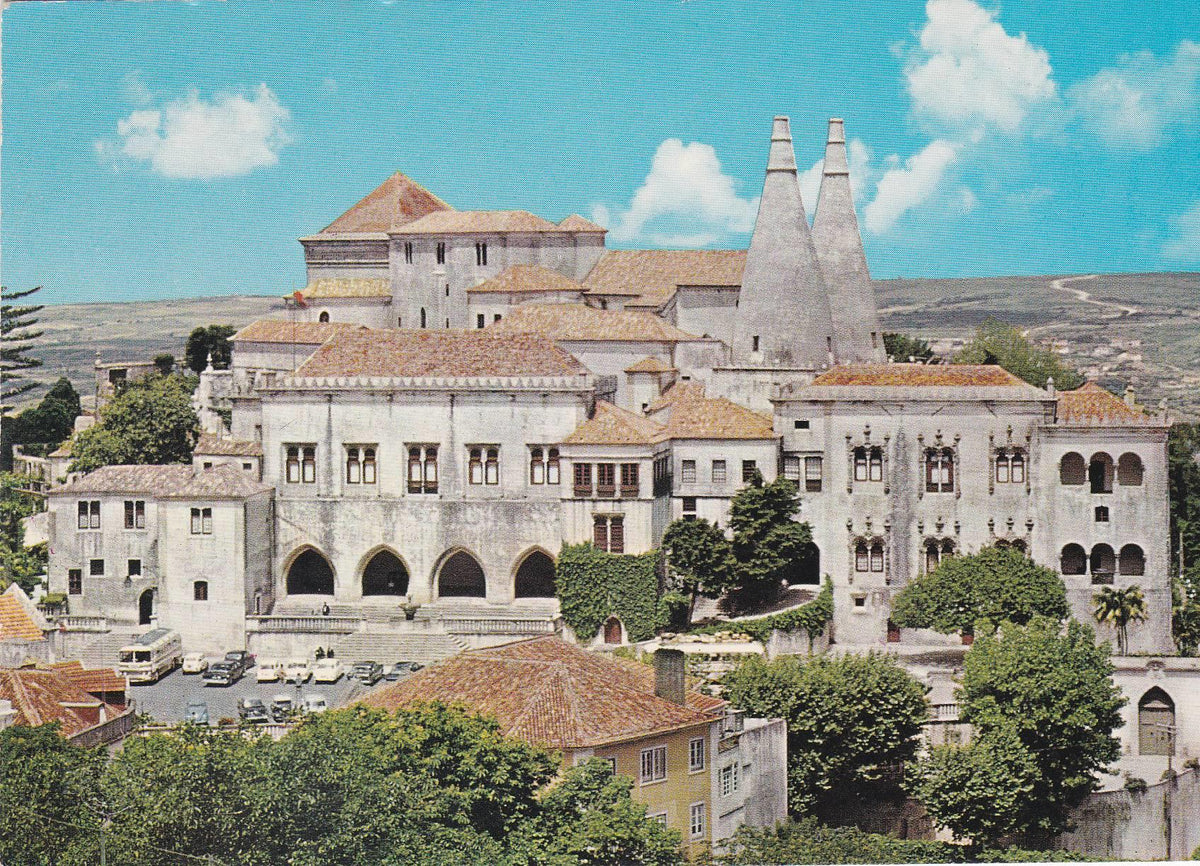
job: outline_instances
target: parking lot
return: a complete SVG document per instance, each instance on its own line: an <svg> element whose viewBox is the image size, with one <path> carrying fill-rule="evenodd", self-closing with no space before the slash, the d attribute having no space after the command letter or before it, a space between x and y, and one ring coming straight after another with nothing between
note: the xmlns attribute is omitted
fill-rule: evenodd
<svg viewBox="0 0 1200 866"><path fill-rule="evenodd" d="M241 698L260 697L268 707L276 694L285 694L297 701L304 695L317 694L325 697L331 709L351 703L375 689L386 687L389 683L383 680L369 688L348 677L343 677L336 683L315 683L311 681L301 686L280 682L256 683L257 666L249 669L241 680L230 686L205 686L199 674L184 675L178 668L154 684L134 685L130 687L130 696L136 701L138 711L149 715L157 721L167 723L183 721L189 700L207 703L210 723L215 724L222 719L238 719L237 704Z"/></svg>

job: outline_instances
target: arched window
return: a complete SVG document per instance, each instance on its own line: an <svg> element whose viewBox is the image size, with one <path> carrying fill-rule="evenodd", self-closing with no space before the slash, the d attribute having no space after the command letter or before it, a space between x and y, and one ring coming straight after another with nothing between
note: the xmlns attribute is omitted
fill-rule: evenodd
<svg viewBox="0 0 1200 866"><path fill-rule="evenodd" d="M1119 457L1117 470L1118 482L1121 486L1142 486L1144 470L1141 458L1136 453L1128 452Z"/></svg>
<svg viewBox="0 0 1200 866"><path fill-rule="evenodd" d="M362 596L403 596L407 594L409 583L409 574L400 559L388 550L380 550L369 561L363 571L362 578Z"/></svg>
<svg viewBox="0 0 1200 866"><path fill-rule="evenodd" d="M438 593L440 597L486 597L486 580L483 570L474 557L464 551L458 551L445 560L438 573Z"/></svg>
<svg viewBox="0 0 1200 866"><path fill-rule="evenodd" d="M293 560L287 571L286 590L289 595L306 594L315 594L332 595L334 591L334 575L328 560L318 552L310 548L305 550Z"/></svg>
<svg viewBox="0 0 1200 866"><path fill-rule="evenodd" d="M883 453L880 447L860 447L854 449L853 455L854 463L854 481L881 481L883 476Z"/></svg>
<svg viewBox="0 0 1200 866"><path fill-rule="evenodd" d="M1176 728L1175 704L1168 694L1161 688L1155 687L1147 691L1138 704L1139 740L1139 755L1175 755Z"/></svg>
<svg viewBox="0 0 1200 866"><path fill-rule="evenodd" d="M1093 455L1089 462L1088 476L1091 492L1095 494L1100 493L1111 493L1113 488L1114 465L1112 459L1108 454L1101 452Z"/></svg>
<svg viewBox="0 0 1200 866"><path fill-rule="evenodd" d="M1143 550L1136 544L1127 544L1121 548L1119 558L1119 574L1124 575L1145 575L1145 562Z"/></svg>
<svg viewBox="0 0 1200 866"><path fill-rule="evenodd" d="M1060 573L1064 575L1084 575L1087 570L1087 556L1083 547L1077 544L1071 543L1062 548L1060 563Z"/></svg>
<svg viewBox="0 0 1200 866"><path fill-rule="evenodd" d="M1012 549L1020 551L1023 555L1027 553L1027 546L1025 541L1021 539L1016 539L1011 542Z"/></svg>
<svg viewBox="0 0 1200 866"><path fill-rule="evenodd" d="M198 580L193 583L193 600L203 602L208 601L208 582L204 580Z"/></svg>
<svg viewBox="0 0 1200 866"><path fill-rule="evenodd" d="M427 326L427 316L425 308L420 308L420 328L424 330Z"/></svg>
<svg viewBox="0 0 1200 866"><path fill-rule="evenodd" d="M867 449L862 447L856 447L853 452L854 468L854 481L866 481L868 478L868 460Z"/></svg>
<svg viewBox="0 0 1200 866"><path fill-rule="evenodd" d="M940 548L936 540L928 540L925 545L925 569L926 573L932 573L938 566L940 562Z"/></svg>
<svg viewBox="0 0 1200 866"><path fill-rule="evenodd" d="M1112 548L1106 544L1097 544L1092 549L1090 556L1090 566L1093 584L1111 583L1116 569L1116 557Z"/></svg>
<svg viewBox="0 0 1200 866"><path fill-rule="evenodd" d="M859 541L855 547L855 571L863 573L870 571L869 558L869 550L868 546L865 542Z"/></svg>
<svg viewBox="0 0 1200 866"><path fill-rule="evenodd" d="M880 573L884 572L884 548L881 542L876 541L872 544L870 552L870 568L871 572Z"/></svg>
<svg viewBox="0 0 1200 866"><path fill-rule="evenodd" d="M322 323L327 323L331 320L328 311L323 311L319 314L318 321Z"/></svg>
<svg viewBox="0 0 1200 866"><path fill-rule="evenodd" d="M139 625L146 625L151 624L154 616L154 589L147 589L140 594L139 601Z"/></svg>
<svg viewBox="0 0 1200 866"><path fill-rule="evenodd" d="M926 450L926 492L954 492L954 456L952 448L944 448L934 448Z"/></svg>
<svg viewBox="0 0 1200 866"><path fill-rule="evenodd" d="M995 477L996 483L1006 483L1023 484L1025 480L1025 473L1026 469L1024 453L1018 449L1000 449L995 455Z"/></svg>
<svg viewBox="0 0 1200 866"><path fill-rule="evenodd" d="M555 565L553 559L542 551L533 551L521 562L515 577L514 594L515 598L542 597L555 597Z"/></svg>
<svg viewBox="0 0 1200 866"><path fill-rule="evenodd" d="M1067 486L1083 485L1087 479L1087 467L1083 458L1079 453L1070 452L1064 455L1060 463L1060 484Z"/></svg>
<svg viewBox="0 0 1200 866"><path fill-rule="evenodd" d="M793 583L804 585L816 585L821 582L820 561L820 551L816 544L809 542L805 548L803 556L797 565Z"/></svg>

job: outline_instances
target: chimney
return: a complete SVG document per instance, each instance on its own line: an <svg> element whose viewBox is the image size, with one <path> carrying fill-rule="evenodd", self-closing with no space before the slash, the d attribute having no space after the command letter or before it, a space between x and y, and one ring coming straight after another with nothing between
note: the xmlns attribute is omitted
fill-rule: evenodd
<svg viewBox="0 0 1200 866"><path fill-rule="evenodd" d="M681 706L686 704L685 655L681 650L660 649L655 652L654 658L655 678L655 694L659 697Z"/></svg>
<svg viewBox="0 0 1200 866"><path fill-rule="evenodd" d="M13 707L11 700L4 699L0 701L0 730L13 726L16 718L16 711Z"/></svg>
<svg viewBox="0 0 1200 866"><path fill-rule="evenodd" d="M1136 397L1135 390L1131 384L1127 384L1123 396L1124 401L1127 406L1131 408L1136 408Z"/></svg>

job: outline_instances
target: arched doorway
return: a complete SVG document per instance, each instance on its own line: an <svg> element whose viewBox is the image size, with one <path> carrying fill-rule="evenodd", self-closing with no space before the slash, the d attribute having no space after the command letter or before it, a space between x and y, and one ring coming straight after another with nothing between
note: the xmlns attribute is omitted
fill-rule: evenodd
<svg viewBox="0 0 1200 866"><path fill-rule="evenodd" d="M387 550L380 550L372 556L362 573L362 596L404 596L408 593L409 575L404 565L396 555Z"/></svg>
<svg viewBox="0 0 1200 866"><path fill-rule="evenodd" d="M486 597L486 581L484 573L478 562L471 554L460 550L446 559L439 570L437 584L439 597Z"/></svg>
<svg viewBox="0 0 1200 866"><path fill-rule="evenodd" d="M293 561L287 570L286 590L289 595L315 594L332 595L334 591L334 576L332 568L326 558L314 549L309 548L300 553Z"/></svg>
<svg viewBox="0 0 1200 866"><path fill-rule="evenodd" d="M616 645L622 643L622 626L620 621L616 616L611 616L605 622L603 628L603 638L605 644Z"/></svg>
<svg viewBox="0 0 1200 866"><path fill-rule="evenodd" d="M139 625L148 625L152 623L154 612L154 589L147 589L139 596Z"/></svg>
<svg viewBox="0 0 1200 866"><path fill-rule="evenodd" d="M815 543L809 542L805 546L801 557L798 561L793 577L793 583L803 585L817 585L821 582L820 551Z"/></svg>
<svg viewBox="0 0 1200 866"><path fill-rule="evenodd" d="M552 558L544 552L535 550L522 560L515 577L514 592L515 598L535 598L540 597L551 598L555 596L555 564Z"/></svg>
<svg viewBox="0 0 1200 866"><path fill-rule="evenodd" d="M1175 751L1175 706L1173 701L1165 691L1157 687L1148 690L1140 701L1138 707L1139 739L1139 755L1173 755Z"/></svg>

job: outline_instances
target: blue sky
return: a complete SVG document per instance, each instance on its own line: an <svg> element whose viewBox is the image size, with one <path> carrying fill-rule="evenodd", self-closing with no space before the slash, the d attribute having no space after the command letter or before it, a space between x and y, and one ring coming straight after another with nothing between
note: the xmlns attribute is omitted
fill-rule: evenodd
<svg viewBox="0 0 1200 866"><path fill-rule="evenodd" d="M46 303L290 292L305 282L298 236L318 231L398 168L460 209L523 208L555 220L575 211L606 222L610 246L745 246L765 163L771 116L789 114L808 195L813 192L828 117L845 117L867 250L874 276L972 276L1104 271L1195 270L1200 264L1200 3L1014 1L982 6L970 0L878 3L565 3L219 2L18 3L3 16L2 277L11 288L43 284Z"/></svg>

